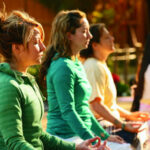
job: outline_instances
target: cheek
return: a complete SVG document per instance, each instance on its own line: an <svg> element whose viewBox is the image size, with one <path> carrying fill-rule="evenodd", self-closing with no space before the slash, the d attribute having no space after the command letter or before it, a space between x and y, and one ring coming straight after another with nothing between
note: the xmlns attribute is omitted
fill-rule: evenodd
<svg viewBox="0 0 150 150"><path fill-rule="evenodd" d="M36 51L40 51L40 48L38 44L37 43L34 47L34 48Z"/></svg>

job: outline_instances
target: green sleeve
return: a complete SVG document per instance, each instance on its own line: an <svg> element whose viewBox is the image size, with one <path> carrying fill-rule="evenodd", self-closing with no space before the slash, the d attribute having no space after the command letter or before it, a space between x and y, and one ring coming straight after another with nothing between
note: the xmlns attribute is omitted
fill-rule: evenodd
<svg viewBox="0 0 150 150"><path fill-rule="evenodd" d="M64 141L59 138L55 137L56 136L51 136L51 135L45 132L44 131L40 139L42 140L44 146L44 150L51 150L49 149L58 150L75 150L75 144L73 143Z"/></svg>
<svg viewBox="0 0 150 150"><path fill-rule="evenodd" d="M100 124L92 114L91 113L92 117L92 127L91 129L97 136L101 137L102 140L105 140L110 136L107 132Z"/></svg>
<svg viewBox="0 0 150 150"><path fill-rule="evenodd" d="M87 128L82 120L78 114L75 109L74 89L75 85L75 75L73 71L67 66L63 65L62 67L59 67L59 69L55 75L54 75L53 79L53 83L57 97L60 108L61 113L63 118L77 135L81 137L81 138L85 140L86 139L93 138L94 136L92 132L92 131Z"/></svg>
<svg viewBox="0 0 150 150"><path fill-rule="evenodd" d="M8 149L12 149L29 150L35 150L35 148L24 139L22 127L22 122L21 118L22 114L20 102L20 99L21 97L18 91L14 86L9 83L0 83L0 131L6 144Z"/></svg>

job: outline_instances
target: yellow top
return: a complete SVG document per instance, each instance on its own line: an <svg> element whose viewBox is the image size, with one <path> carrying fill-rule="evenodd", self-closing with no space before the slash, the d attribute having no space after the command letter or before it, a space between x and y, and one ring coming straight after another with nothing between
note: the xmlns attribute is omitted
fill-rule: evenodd
<svg viewBox="0 0 150 150"><path fill-rule="evenodd" d="M101 101L112 111L115 116L119 118L120 116L118 110L117 112L116 95L117 97L116 89L111 73L108 67L107 68L107 64L100 61L94 58L89 58L84 62L84 66L87 76L87 77L92 87L92 92L91 96L89 100L89 102L92 102L96 97L100 97Z"/></svg>

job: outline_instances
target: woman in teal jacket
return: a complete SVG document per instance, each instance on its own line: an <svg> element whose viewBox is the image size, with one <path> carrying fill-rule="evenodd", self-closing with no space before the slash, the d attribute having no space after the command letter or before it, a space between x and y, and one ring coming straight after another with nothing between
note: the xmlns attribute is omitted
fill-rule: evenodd
<svg viewBox="0 0 150 150"><path fill-rule="evenodd" d="M92 37L89 31L89 25L84 12L77 10L73 10L69 11L62 11L57 14L53 22L51 31L50 46L47 50L45 57L42 64L41 71L41 81L43 81L46 75L47 92L49 108L48 109L48 117L47 130L50 134L55 135L59 137L68 141L78 142L87 139L92 138L96 135L100 137L102 140L106 140L113 142L123 143L123 139L118 136L109 135L102 127L97 121L92 114L89 108L88 102L91 92L91 88L85 74L83 67L77 57L80 51L88 47L89 42Z"/></svg>
<svg viewBox="0 0 150 150"><path fill-rule="evenodd" d="M98 138L93 139L86 141L81 144L77 145L70 143L65 142L53 136L51 136L42 130L41 122L44 111L42 99L42 96L34 78L34 77L27 73L27 68L30 66L40 64L42 55L45 48L43 42L44 38L44 34L42 26L36 21L25 13L18 11L14 11L8 16L6 16L5 13L1 13L0 22L0 53L5 57L5 63L0 63L0 150L59 150L89 150L89 145ZM100 142L95 149L98 150Z"/></svg>

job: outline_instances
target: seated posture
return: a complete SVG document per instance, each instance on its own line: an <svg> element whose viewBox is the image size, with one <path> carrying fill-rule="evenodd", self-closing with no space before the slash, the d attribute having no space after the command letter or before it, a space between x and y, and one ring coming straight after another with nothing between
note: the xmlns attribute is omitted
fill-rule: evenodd
<svg viewBox="0 0 150 150"><path fill-rule="evenodd" d="M78 10L72 10L70 11L62 11L57 14L53 22L51 32L50 45L46 52L45 57L42 64L41 71L41 82L46 77L48 104L49 105L47 118L48 120L47 126L47 130L50 134L55 135L64 139L68 141L72 141L76 142L91 138L97 135L103 140L108 140L107 144L112 150L116 150L122 148L130 150L130 144L124 143L123 139L116 135L109 135L98 122L93 115L89 108L88 100L90 97L91 92L91 88L86 76L84 69L81 63L77 58L79 54L80 50L87 48L90 40L92 36L89 31L89 24L84 13Z"/></svg>
<svg viewBox="0 0 150 150"><path fill-rule="evenodd" d="M96 137L77 145L63 141L56 137L52 136L47 133L43 131L41 124L42 117L44 112L42 96L36 83L34 77L27 73L27 68L33 65L40 64L42 55L45 48L43 42L44 38L44 34L42 26L36 21L27 14L19 11L14 11L8 16L4 13L0 13L0 52L5 59L5 63L0 63L0 150L76 150L99 150L104 149L109 150L104 142L101 146L100 138ZM98 139L100 141L92 149L91 143Z"/></svg>
<svg viewBox="0 0 150 150"><path fill-rule="evenodd" d="M128 133L131 132L138 133L136 132L140 131L141 123L124 122L119 118L121 117L127 120L134 121L146 121L149 115L146 113L137 112L133 113L127 111L120 107L116 104L116 88L110 71L107 66L106 61L109 55L113 52L114 52L114 39L110 34L107 29L106 29L104 24L95 24L90 26L90 31L93 37L90 41L88 48L83 50L80 52L80 56L85 59L84 63L84 67L87 75L87 77L92 87L92 93L89 100L90 106L92 111L97 117L97 118L101 117L110 122L118 128L122 128L123 130L130 131L128 132L118 132L118 136L119 135L124 138L126 142L132 143L134 136L134 134Z"/></svg>

